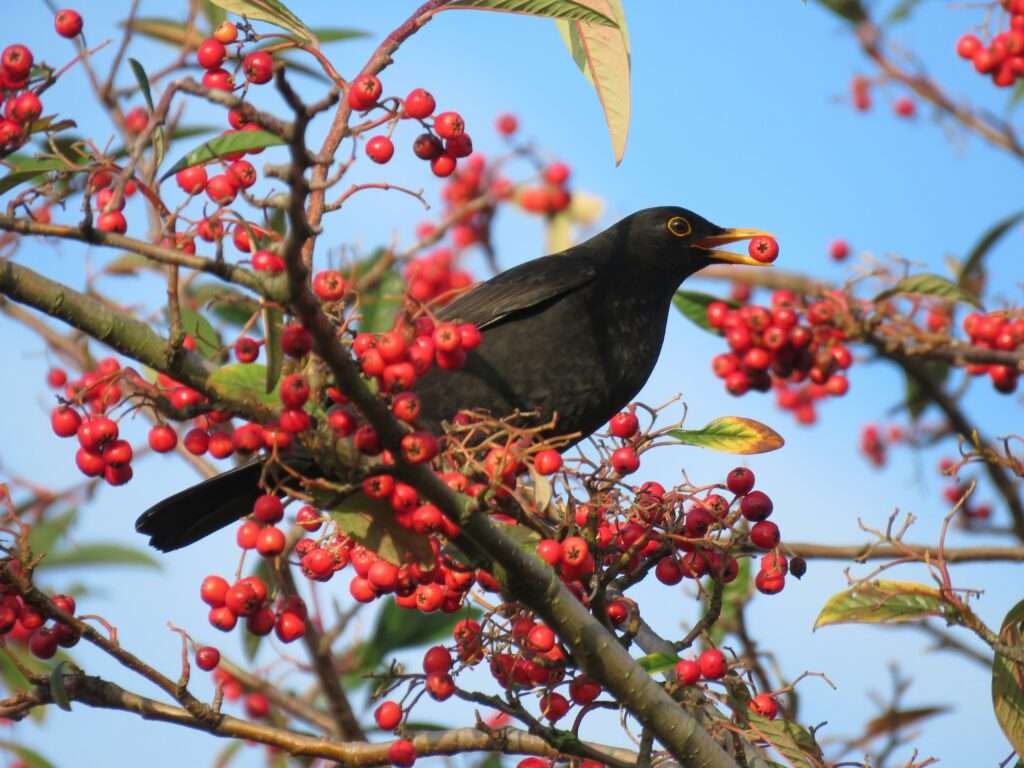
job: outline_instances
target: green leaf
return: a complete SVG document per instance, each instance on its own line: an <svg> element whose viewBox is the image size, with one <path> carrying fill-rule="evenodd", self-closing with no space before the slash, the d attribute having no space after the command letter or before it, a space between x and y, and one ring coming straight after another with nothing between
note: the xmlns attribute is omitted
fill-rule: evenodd
<svg viewBox="0 0 1024 768"><path fill-rule="evenodd" d="M393 328L395 319L401 308L406 285L401 275L392 269L382 275L372 288L361 293L360 298L361 321L359 330L377 333L389 331Z"/></svg>
<svg viewBox="0 0 1024 768"><path fill-rule="evenodd" d="M363 30L359 30L351 28L312 28L313 35L318 39L321 46L325 44L369 37L369 33Z"/></svg>
<svg viewBox="0 0 1024 768"><path fill-rule="evenodd" d="M446 5L444 9L480 9L538 16L615 27L618 23L613 14L600 7L603 3L599 0L539 0L456 0Z"/></svg>
<svg viewBox="0 0 1024 768"><path fill-rule="evenodd" d="M115 276L136 276L141 270L149 270L161 273L162 267L141 254L125 252L112 259L105 264L102 270L104 274Z"/></svg>
<svg viewBox="0 0 1024 768"><path fill-rule="evenodd" d="M784 444L784 439L770 427L758 421L743 417L728 416L715 419L701 429L695 430L679 429L667 431L669 436L685 444L730 453L747 455L769 452L781 448Z"/></svg>
<svg viewBox="0 0 1024 768"><path fill-rule="evenodd" d="M168 138L165 131L161 128L164 144L166 145L179 139L190 138L222 130L220 126L202 125L195 125L193 126L181 126L175 129ZM121 145L110 151L110 158L117 159L127 157L129 153L129 148Z"/></svg>
<svg viewBox="0 0 1024 768"><path fill-rule="evenodd" d="M817 0L820 4L833 13L855 24L867 20L868 16L866 11L860 0Z"/></svg>
<svg viewBox="0 0 1024 768"><path fill-rule="evenodd" d="M1008 100L1007 107L1010 112L1024 99L1024 80L1018 80L1012 91Z"/></svg>
<svg viewBox="0 0 1024 768"><path fill-rule="evenodd" d="M982 309L979 299L951 281L938 275L927 273L922 273L905 277L892 287L881 292L872 300L876 303L897 295L913 295L932 296L947 301L954 301L966 303Z"/></svg>
<svg viewBox="0 0 1024 768"><path fill-rule="evenodd" d="M631 66L628 35L621 0L586 0L588 8L602 10L602 14L615 20L613 27L604 23L559 19L557 23L564 41L577 65L596 90L604 113L610 136L616 165L620 164L624 154L630 124L631 102L630 72Z"/></svg>
<svg viewBox="0 0 1024 768"><path fill-rule="evenodd" d="M1001 238L1005 235L1016 225L1024 220L1024 209L1008 216L995 223L991 228L984 233L965 258L957 281L959 286L963 287L973 278L979 275L982 271L982 263L985 257Z"/></svg>
<svg viewBox="0 0 1024 768"><path fill-rule="evenodd" d="M211 33L216 30L227 17L226 11L219 7L209 0L203 0L202 5L202 11L207 20Z"/></svg>
<svg viewBox="0 0 1024 768"><path fill-rule="evenodd" d="M360 672L369 672L375 669L395 651L422 646L442 640L451 640L455 623L466 618L479 618L479 610L468 608L449 615L441 612L427 614L414 610L401 608L392 600L387 600L378 613L375 626L367 641L358 647Z"/></svg>
<svg viewBox="0 0 1024 768"><path fill-rule="evenodd" d="M273 408L280 407L279 391L277 389L267 394L265 385L267 378L266 366L255 363L237 363L223 366L213 371L208 380L209 387L221 397L228 400L244 401Z"/></svg>
<svg viewBox="0 0 1024 768"><path fill-rule="evenodd" d="M59 515L45 518L31 527L28 539L29 549L35 554L39 554L49 552L61 537L65 535L77 518L77 509L71 509Z"/></svg>
<svg viewBox="0 0 1024 768"><path fill-rule="evenodd" d="M816 619L814 629L829 625L845 623L897 623L915 621L931 616L940 616L944 614L944 604L937 589L917 583L878 580L857 585L830 597Z"/></svg>
<svg viewBox="0 0 1024 768"><path fill-rule="evenodd" d="M71 548L50 553L39 565L39 569L106 566L135 566L161 570L162 564L144 550L112 542L92 542L94 543L78 544Z"/></svg>
<svg viewBox="0 0 1024 768"><path fill-rule="evenodd" d="M55 768L54 764L37 752L15 742L4 740L0 740L0 749L15 755L26 768Z"/></svg>
<svg viewBox="0 0 1024 768"><path fill-rule="evenodd" d="M717 335L721 335L719 330L711 326L707 318L707 309L710 304L717 302L724 302L732 308L738 308L737 303L697 291L678 290L673 297L673 303L677 310L693 323L706 330Z"/></svg>
<svg viewBox="0 0 1024 768"><path fill-rule="evenodd" d="M32 180L45 173L52 172L80 173L88 170L89 165L85 163L78 165L69 165L63 158L50 157L40 158L12 155L4 159L6 163L13 166L12 170L0 180L0 195L23 183Z"/></svg>
<svg viewBox="0 0 1024 768"><path fill-rule="evenodd" d="M161 176L161 181L173 175L182 169L198 165L230 155L251 150L280 145L285 143L282 139L267 131L259 130L255 131L239 131L220 136L204 143L186 154Z"/></svg>
<svg viewBox="0 0 1024 768"><path fill-rule="evenodd" d="M232 13L252 19L264 21L286 30L307 42L317 44L317 39L311 30L279 0L211 0L214 4Z"/></svg>
<svg viewBox="0 0 1024 768"><path fill-rule="evenodd" d="M770 743L773 748L793 765L824 765L824 756L812 733L797 723L780 718L771 720L749 712L748 719L751 731Z"/></svg>
<svg viewBox="0 0 1024 768"><path fill-rule="evenodd" d="M254 315L260 312L260 306L258 302L241 292L218 283L193 283L188 284L187 292L188 298L198 306L208 307L217 318L223 321L240 327L245 326Z"/></svg>
<svg viewBox="0 0 1024 768"><path fill-rule="evenodd" d="M179 48L196 48L204 41L205 36L194 28L190 30L185 24L173 19L149 17L151 18L136 18L127 23L123 21L118 24L122 28L126 27L135 33Z"/></svg>
<svg viewBox="0 0 1024 768"><path fill-rule="evenodd" d="M193 338L196 344L196 349L202 356L211 361L218 362L222 359L222 342L219 334L208 320L199 313L185 307L181 307L180 312L181 321L184 332Z"/></svg>
<svg viewBox="0 0 1024 768"><path fill-rule="evenodd" d="M900 731L926 719L949 712L951 708L947 706L929 706L897 710L890 710L872 719L865 724L864 733L865 738L872 738L886 734Z"/></svg>
<svg viewBox="0 0 1024 768"><path fill-rule="evenodd" d="M920 4L921 0L900 0L900 2L890 10L885 19L885 24L892 24L904 21L908 19L916 8L916 6Z"/></svg>
<svg viewBox="0 0 1024 768"><path fill-rule="evenodd" d="M637 663L646 671L652 675L664 672L674 667L679 660L679 658L673 654L662 653L658 652L643 656L636 659Z"/></svg>
<svg viewBox="0 0 1024 768"><path fill-rule="evenodd" d="M1019 756L1024 757L1024 665L1007 658L997 651L993 661L992 696L996 718L1010 743ZM1018 649L1024 647L1024 599L1009 611L1003 621L999 637L1002 643Z"/></svg>
<svg viewBox="0 0 1024 768"><path fill-rule="evenodd" d="M266 305L262 310L262 316L264 328L264 352L267 360L266 377L264 384L264 393L271 393L277 388L283 367L282 330L282 312Z"/></svg>
<svg viewBox="0 0 1024 768"><path fill-rule="evenodd" d="M371 499L360 492L349 496L331 510L331 514L340 529L349 536L387 561L399 566L411 562L427 565L433 563L433 553L427 537L397 524L390 504L384 501Z"/></svg>
<svg viewBox="0 0 1024 768"><path fill-rule="evenodd" d="M140 62L133 58L129 58L128 61L131 68L146 102L151 112L155 110L149 80L144 68Z"/></svg>
<svg viewBox="0 0 1024 768"><path fill-rule="evenodd" d="M50 693L55 704L65 711L71 711L71 703L64 685L63 674L63 668L67 662L62 661L56 665L51 674L49 680Z"/></svg>

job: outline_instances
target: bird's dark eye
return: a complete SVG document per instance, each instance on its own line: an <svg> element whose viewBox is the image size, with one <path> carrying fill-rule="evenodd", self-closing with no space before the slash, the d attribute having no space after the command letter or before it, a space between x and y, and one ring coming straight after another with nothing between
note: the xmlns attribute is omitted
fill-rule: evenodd
<svg viewBox="0 0 1024 768"><path fill-rule="evenodd" d="M668 230L674 235L678 237L684 237L688 235L692 232L692 226L688 220L683 217L677 216L669 219L667 223Z"/></svg>

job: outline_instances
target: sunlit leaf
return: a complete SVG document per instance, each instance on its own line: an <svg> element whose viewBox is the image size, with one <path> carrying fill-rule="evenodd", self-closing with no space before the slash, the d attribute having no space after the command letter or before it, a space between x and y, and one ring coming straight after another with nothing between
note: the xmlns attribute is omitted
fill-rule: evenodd
<svg viewBox="0 0 1024 768"><path fill-rule="evenodd" d="M186 154L161 176L161 181L183 169L235 154L244 152L284 144L283 140L270 132L259 130L253 131L239 131L219 136L204 143Z"/></svg>
<svg viewBox="0 0 1024 768"><path fill-rule="evenodd" d="M964 302L981 309L981 304L978 298L951 281L938 275L925 273L905 277L891 287L878 294L874 299L876 303L898 295L910 295L929 296L948 301Z"/></svg>
<svg viewBox="0 0 1024 768"><path fill-rule="evenodd" d="M128 61L148 107L151 112L155 109L148 77L142 64L137 60L129 57Z"/></svg>
<svg viewBox="0 0 1024 768"><path fill-rule="evenodd" d="M636 659L637 663L645 670L652 675L664 672L672 668L679 660L677 656L659 652L643 656Z"/></svg>
<svg viewBox="0 0 1024 768"><path fill-rule="evenodd" d="M360 294L360 305L361 317L360 330L368 332L384 332L392 329L397 314L401 307L406 285L401 275L392 269L382 274L373 286Z"/></svg>
<svg viewBox="0 0 1024 768"><path fill-rule="evenodd" d="M915 621L931 616L941 616L944 612L944 604L937 589L918 583L880 580L862 583L830 597L816 619L814 628L843 623L895 623Z"/></svg>
<svg viewBox="0 0 1024 768"><path fill-rule="evenodd" d="M54 703L63 710L67 711L71 711L71 704L64 683L64 674L63 669L66 663L63 661L56 665L49 678L49 685L50 693Z"/></svg>
<svg viewBox="0 0 1024 768"><path fill-rule="evenodd" d="M204 282L200 283L193 282L188 285L187 294L196 305L207 307L219 319L237 326L244 326L260 309L259 303L243 293L219 283Z"/></svg>
<svg viewBox="0 0 1024 768"><path fill-rule="evenodd" d="M180 313L182 327L185 333L193 338L196 344L196 351L209 360L216 362L222 359L221 348L222 344L220 336L207 319L197 312L182 306Z"/></svg>
<svg viewBox="0 0 1024 768"><path fill-rule="evenodd" d="M93 543L77 544L66 549L50 552L40 564L38 569L108 566L125 566L142 567L160 570L163 565L145 550L110 542L95 542Z"/></svg>
<svg viewBox="0 0 1024 768"><path fill-rule="evenodd" d="M126 26L135 33L180 48L186 47L197 48L206 37L196 29L190 29L182 22L167 18L133 18ZM118 26L125 27L126 22L120 22Z"/></svg>
<svg viewBox="0 0 1024 768"><path fill-rule="evenodd" d="M780 718L771 720L749 712L748 719L751 730L748 735L752 737L758 735L769 743L780 754L794 765L801 766L816 766L823 765L824 757L821 750L810 731L797 723Z"/></svg>
<svg viewBox="0 0 1024 768"><path fill-rule="evenodd" d="M683 429L669 430L667 435L685 444L735 454L755 454L769 452L781 448L784 444L783 438L769 426L755 420L742 417L728 416L715 419L701 429L693 430Z"/></svg>
<svg viewBox="0 0 1024 768"><path fill-rule="evenodd" d="M203 14L206 18L211 32L216 30L227 17L226 11L218 6L210 0L202 0L202 8Z"/></svg>
<svg viewBox="0 0 1024 768"><path fill-rule="evenodd" d="M254 20L264 21L286 30L303 40L314 44L318 42L312 31L293 13L280 0L211 0L214 4L232 13Z"/></svg>
<svg viewBox="0 0 1024 768"><path fill-rule="evenodd" d="M283 316L281 311L266 305L262 310L262 317L264 329L264 351L267 362L265 373L264 392L268 393L272 392L277 388L283 367L282 331Z"/></svg>
<svg viewBox="0 0 1024 768"><path fill-rule="evenodd" d="M618 24L613 14L596 7L592 0L456 0L446 5L445 9L478 9L547 17L614 27Z"/></svg>
<svg viewBox="0 0 1024 768"><path fill-rule="evenodd" d="M616 21L614 26L593 22L559 19L557 23L565 43L577 65L594 87L601 103L610 135L616 165L621 163L628 135L631 109L630 62L629 42L624 13L620 0L586 0L586 6Z"/></svg>
<svg viewBox="0 0 1024 768"><path fill-rule="evenodd" d="M996 651L993 662L992 693L995 715L1003 731L1013 748L1020 756L1024 757L1024 664L1012 660ZM1003 620L999 637L1000 641L1008 646L1018 649L1024 648L1024 599L1011 609Z"/></svg>
<svg viewBox="0 0 1024 768"><path fill-rule="evenodd" d="M720 331L709 324L707 317L707 309L710 304L716 302L724 302L734 309L738 306L735 302L729 301L706 293L686 290L677 290L673 298L673 304L685 317L698 326L712 333L720 335Z"/></svg>
<svg viewBox="0 0 1024 768"><path fill-rule="evenodd" d="M208 386L220 396L226 399L247 402L276 408L280 406L279 390L267 393L266 388L267 372L265 366L257 363L237 363L223 366L213 371L208 380Z"/></svg>
<svg viewBox="0 0 1024 768"><path fill-rule="evenodd" d="M345 499L329 512L339 527L350 537L392 564L403 565L413 561L427 566L433 562L433 553L427 537L399 525L396 521L391 505L384 501L371 499L361 493L355 493Z"/></svg>
<svg viewBox="0 0 1024 768"><path fill-rule="evenodd" d="M25 182L30 181L45 173L57 171L71 173L80 173L88 170L89 165L84 163L80 165L71 165L63 159L52 157L41 158L12 155L4 158L5 163L12 167L11 171L0 180L0 195Z"/></svg>
<svg viewBox="0 0 1024 768"><path fill-rule="evenodd" d="M31 527L28 539L29 548L35 554L39 554L49 552L61 537L65 535L77 518L77 509L71 509L59 515L48 516Z"/></svg>
<svg viewBox="0 0 1024 768"><path fill-rule="evenodd" d="M916 7L920 4L921 0L901 0L898 4L892 8L886 16L885 21L888 24L898 23L909 19Z"/></svg>
<svg viewBox="0 0 1024 768"><path fill-rule="evenodd" d="M1024 221L1024 211L1019 211L1000 220L984 233L965 258L958 277L958 284L962 287L968 284L971 279L981 273L983 260L993 247L1015 226Z"/></svg>

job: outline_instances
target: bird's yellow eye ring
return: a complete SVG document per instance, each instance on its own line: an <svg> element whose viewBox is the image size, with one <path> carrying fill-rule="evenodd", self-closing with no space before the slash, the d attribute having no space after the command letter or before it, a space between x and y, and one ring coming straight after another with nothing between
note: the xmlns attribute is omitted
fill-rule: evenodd
<svg viewBox="0 0 1024 768"><path fill-rule="evenodd" d="M692 226L688 220L683 217L677 216L669 219L666 226L669 231L675 236L680 237L684 237L688 235L693 231Z"/></svg>

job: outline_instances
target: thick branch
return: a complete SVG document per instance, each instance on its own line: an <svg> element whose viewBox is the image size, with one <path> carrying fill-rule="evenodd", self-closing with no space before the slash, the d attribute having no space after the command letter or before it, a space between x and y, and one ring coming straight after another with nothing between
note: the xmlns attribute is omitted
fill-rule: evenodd
<svg viewBox="0 0 1024 768"><path fill-rule="evenodd" d="M295 756L317 757L338 762L349 768L387 764L388 743L343 742L222 715L215 720L199 720L183 708L167 704L133 693L100 678L81 675L64 675L64 687L69 700L93 707L130 712L144 719L165 722L195 729L221 737L249 740L277 747ZM410 737L419 756L452 755L478 751L496 751L508 754L522 754L558 758L561 754L541 738L517 729L507 728L488 732L471 728L416 733ZM40 686L0 702L0 717L23 718L32 708L53 703L50 687ZM593 751L621 762L635 763L635 754L626 750L591 743Z"/></svg>
<svg viewBox="0 0 1024 768"><path fill-rule="evenodd" d="M118 234L102 232L94 229L42 223L0 214L0 229L27 235L36 235L74 240L136 253L150 259L159 264L179 266L216 275L224 280L240 285L262 295L266 294L267 290L263 283L253 272L229 262L204 258Z"/></svg>

